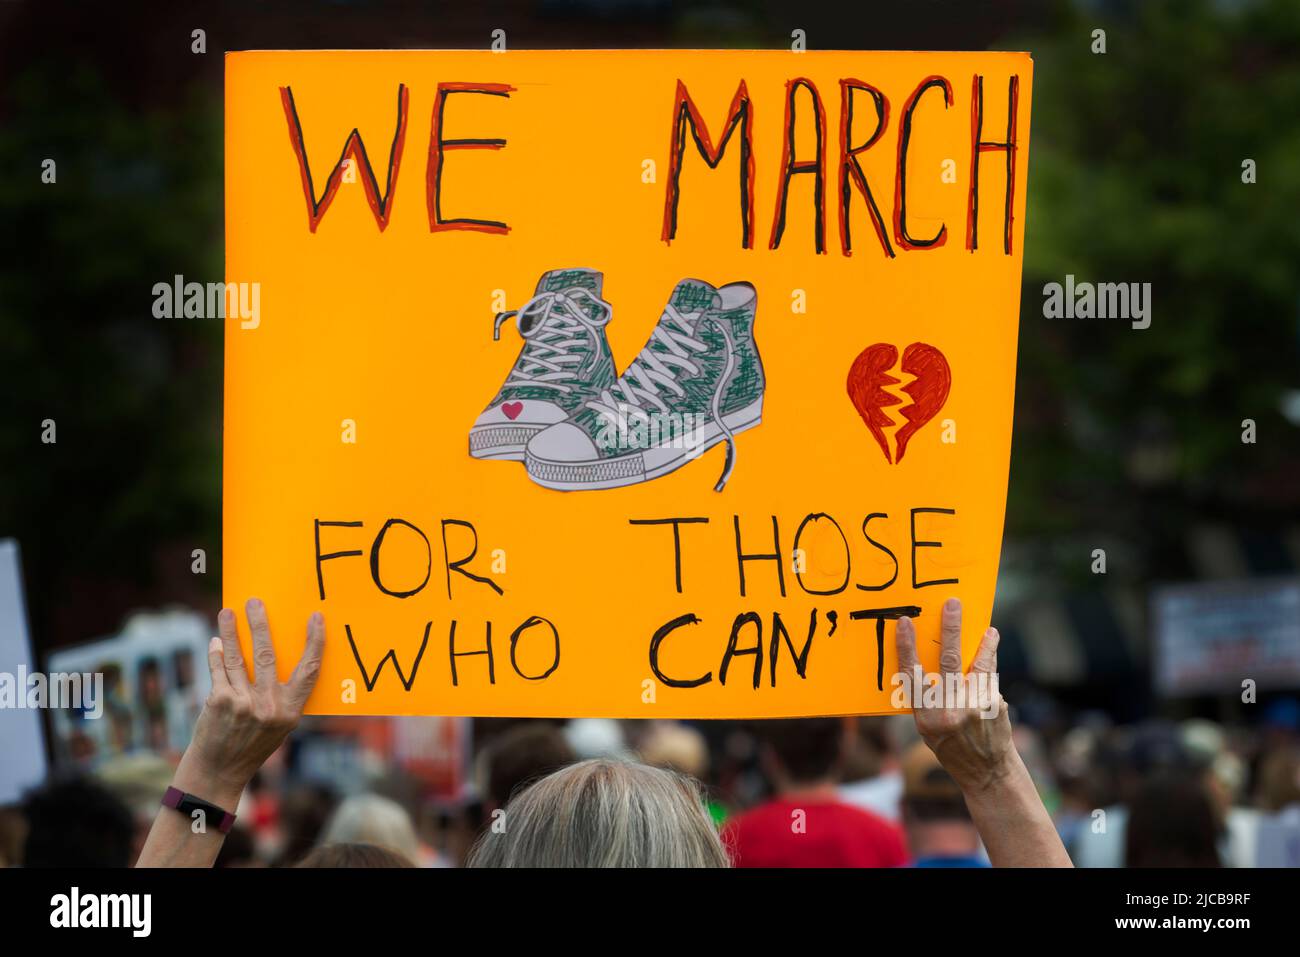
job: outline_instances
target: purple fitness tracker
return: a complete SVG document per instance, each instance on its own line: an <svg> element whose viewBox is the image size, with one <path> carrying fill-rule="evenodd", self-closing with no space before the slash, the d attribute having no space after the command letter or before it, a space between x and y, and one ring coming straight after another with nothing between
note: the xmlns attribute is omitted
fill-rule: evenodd
<svg viewBox="0 0 1300 957"><path fill-rule="evenodd" d="M168 787L162 799L162 805L173 809L192 818L195 811L201 811L207 820L216 821L219 833L226 834L231 830L236 819L235 815L194 795L186 793L174 787Z"/></svg>

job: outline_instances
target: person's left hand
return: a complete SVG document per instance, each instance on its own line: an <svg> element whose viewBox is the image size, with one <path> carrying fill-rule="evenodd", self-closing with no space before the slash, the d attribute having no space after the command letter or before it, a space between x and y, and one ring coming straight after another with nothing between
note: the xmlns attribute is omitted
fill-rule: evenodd
<svg viewBox="0 0 1300 957"><path fill-rule="evenodd" d="M213 687L197 721L193 738L179 766L174 785L232 811L247 783L296 726L319 674L325 636L323 616L318 612L309 617L305 650L292 675L283 683L278 680L275 653L263 602L250 598L245 608L252 637L254 678L250 683L239 644L235 612L223 608L218 617L220 638L213 638L207 651Z"/></svg>
<svg viewBox="0 0 1300 957"><path fill-rule="evenodd" d="M962 609L959 599L951 598L945 602L941 615L941 650L939 675L923 676L918 665L915 628L910 618L902 617L897 622L896 635L899 670L907 676L922 675L923 688L930 679L946 689L947 679L973 676L993 679L985 682L965 683L966 699L960 702L944 701L937 707L925 707L923 695L918 693L913 715L919 734L965 793L970 794L1005 776L1018 759L1014 746L1008 708L997 687L997 652L1000 636L995 628L986 629L969 670L969 675L963 676L961 647Z"/></svg>

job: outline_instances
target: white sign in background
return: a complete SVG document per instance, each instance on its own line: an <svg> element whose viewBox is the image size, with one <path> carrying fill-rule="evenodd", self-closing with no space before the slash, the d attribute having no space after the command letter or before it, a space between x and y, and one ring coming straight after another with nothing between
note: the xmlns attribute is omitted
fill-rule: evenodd
<svg viewBox="0 0 1300 957"><path fill-rule="evenodd" d="M1180 695L1240 692L1244 679L1251 679L1259 690L1284 691L1300 689L1300 578L1286 577L1239 581L1198 583L1156 589L1152 604L1156 686L1167 695Z"/></svg>
<svg viewBox="0 0 1300 957"><path fill-rule="evenodd" d="M46 774L46 752L40 711L22 707L0 707L0 805L17 803L25 791L41 784ZM16 683L20 674L31 674L35 666L27 623L18 546L16 540L0 540L0 672ZM15 694L25 696L25 688L15 686Z"/></svg>

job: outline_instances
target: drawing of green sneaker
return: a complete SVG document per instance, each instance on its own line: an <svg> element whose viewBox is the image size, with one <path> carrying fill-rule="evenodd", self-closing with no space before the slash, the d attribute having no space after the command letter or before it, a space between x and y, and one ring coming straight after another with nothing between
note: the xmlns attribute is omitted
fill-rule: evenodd
<svg viewBox="0 0 1300 957"><path fill-rule="evenodd" d="M484 459L523 460L527 440L549 426L563 421L616 380L616 371L604 330L613 310L602 298L602 274L590 269L549 270L540 277L535 295L518 310L499 313L495 319L494 340L499 340L501 324L513 317L524 342L518 357L499 391L473 424L469 434L469 455Z"/></svg>
<svg viewBox="0 0 1300 957"><path fill-rule="evenodd" d="M686 279L679 283L645 347L614 384L602 388L568 419L536 434L527 444L525 462L529 477L544 487L563 490L613 488L644 482L668 474L721 442L727 445L726 462L714 490L721 491L735 466L735 434L760 424L766 382L754 337L756 290L745 281L716 288L702 281Z"/></svg>

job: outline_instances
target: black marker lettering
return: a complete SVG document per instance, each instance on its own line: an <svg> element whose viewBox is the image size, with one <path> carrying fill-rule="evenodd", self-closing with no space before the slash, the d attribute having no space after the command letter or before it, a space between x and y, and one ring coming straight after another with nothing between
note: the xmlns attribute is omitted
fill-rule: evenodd
<svg viewBox="0 0 1300 957"><path fill-rule="evenodd" d="M739 572L740 592L741 597L746 597L745 565L746 561L767 560L775 562L778 576L779 591L782 597L786 596L783 573L783 557L779 541L779 530L776 515L771 516L774 536L774 553L745 554L742 549L740 528L738 515L734 515L733 519Z"/></svg>
<svg viewBox="0 0 1300 957"><path fill-rule="evenodd" d="M499 595L503 594L502 588L489 578L477 575L464 569L463 566L469 563L477 555L478 541L476 529L470 522L456 519L443 519L442 524L442 536L444 547L448 599L452 598L451 577L451 572L455 571L473 581L488 585ZM446 533L448 525L453 525L469 529L473 537L473 545L469 555L453 562L450 558Z"/></svg>
<svg viewBox="0 0 1300 957"><path fill-rule="evenodd" d="M458 686L458 674L456 661L457 657L465 657L481 655L487 655L489 684L495 685L494 658L492 644L492 627L490 621L486 622L486 646L484 650L459 652L456 651L455 639L457 622L452 620L449 632L449 654L452 682L453 687Z"/></svg>
<svg viewBox="0 0 1300 957"><path fill-rule="evenodd" d="M367 672L354 639L350 625L344 624L346 636L358 667L362 674L367 691L373 691L386 663L391 660L400 681L406 692L410 691L415 680L422 657L428 642L432 621L426 623L423 638L411 668L409 677L404 673L396 655L395 649L390 648L380 660L372 674Z"/></svg>
<svg viewBox="0 0 1300 957"><path fill-rule="evenodd" d="M696 679L675 679L668 676L660 669L659 662L660 647L667 636L675 630L685 625L700 624L700 619L693 614L685 614L666 623L655 632L649 645L649 659L651 669L657 679L666 686L678 688L693 688L709 683L714 679L711 671Z"/></svg>
<svg viewBox="0 0 1300 957"><path fill-rule="evenodd" d="M386 594L399 598L407 598L420 592L428 582L431 571L431 547L426 535L416 526L402 519L391 518L384 525L376 537L371 549L370 564L372 578L377 587ZM418 586L408 591L392 591L383 584L380 575L380 550L389 528L394 525L401 525L412 529L420 536L426 546L427 558L425 576Z"/></svg>
<svg viewBox="0 0 1300 957"><path fill-rule="evenodd" d="M932 580L923 582L917 582L917 549L922 547L933 548L942 547L942 542L936 541L918 541L916 537L916 517L918 513L930 513L956 515L955 510L942 508L912 508L910 517L911 531L912 584L914 589L938 585L956 584L960 581L956 578Z"/></svg>
<svg viewBox="0 0 1300 957"><path fill-rule="evenodd" d="M680 540L680 524L708 524L709 518L692 517L690 518L639 519L630 519L629 523L633 525L656 525L671 524L673 528L673 539L675 570L675 584L678 595L682 593L681 543Z"/></svg>
<svg viewBox="0 0 1300 957"><path fill-rule="evenodd" d="M363 555L363 550L347 550L321 555L321 544L320 531L322 527L363 527L363 523L359 521L352 522L336 521L324 521L316 519L314 525L316 565L316 571L318 583L319 599L324 601L326 597L323 581L322 561L345 557L354 557Z"/></svg>

